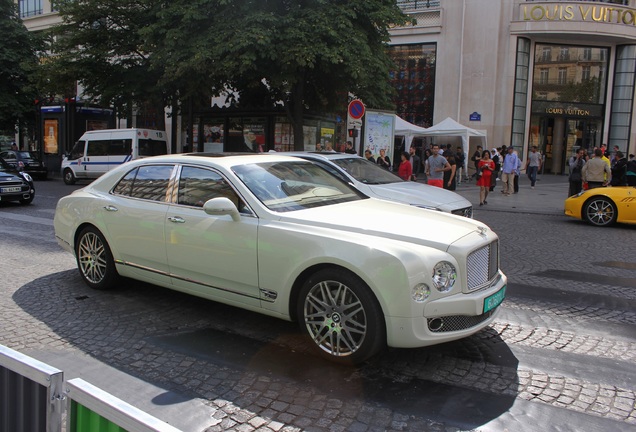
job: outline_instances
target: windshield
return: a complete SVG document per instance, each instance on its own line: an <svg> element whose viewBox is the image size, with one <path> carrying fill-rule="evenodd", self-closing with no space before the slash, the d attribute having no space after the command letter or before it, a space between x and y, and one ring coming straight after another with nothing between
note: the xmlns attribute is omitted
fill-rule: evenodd
<svg viewBox="0 0 636 432"><path fill-rule="evenodd" d="M268 209L278 212L285 212L364 199L362 195L355 189L340 180L319 166L305 161L273 162L233 166L233 170L239 178L250 190Z"/></svg>
<svg viewBox="0 0 636 432"><path fill-rule="evenodd" d="M360 182L365 184L376 185L402 182L403 180L398 176L363 158L357 157L355 158L338 158L330 159L331 162L337 165L355 179Z"/></svg>

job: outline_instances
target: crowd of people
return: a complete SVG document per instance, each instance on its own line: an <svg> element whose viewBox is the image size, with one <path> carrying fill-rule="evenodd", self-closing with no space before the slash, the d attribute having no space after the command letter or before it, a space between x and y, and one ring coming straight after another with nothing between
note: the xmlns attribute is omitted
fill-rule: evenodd
<svg viewBox="0 0 636 432"><path fill-rule="evenodd" d="M434 144L424 150L414 147L400 153L400 161L396 166L397 175L406 181L420 181L430 185L450 190L456 190L457 185L474 178L480 190L480 205L487 205L488 194L494 190L497 184L497 180L501 180L501 192L505 197L519 192L519 176L524 169L530 182L530 187L534 190L543 162L543 156L534 145L528 153L524 164L514 146L503 146L489 150L478 146L469 161L461 145L453 151L451 144L443 145ZM616 145L612 152L608 152L605 145L595 149L589 154L586 149L578 149L568 162L569 170L569 196L575 195L584 189L607 186L636 185L636 160L633 154L629 154L629 161ZM393 170L393 164L382 148L376 160L368 148L364 153L367 159L388 170ZM476 173L468 177L468 165L471 161Z"/></svg>

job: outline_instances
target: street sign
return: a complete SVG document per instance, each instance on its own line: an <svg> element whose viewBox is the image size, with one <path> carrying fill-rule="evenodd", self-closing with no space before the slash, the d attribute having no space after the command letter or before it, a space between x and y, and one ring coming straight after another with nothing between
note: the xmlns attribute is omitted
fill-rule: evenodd
<svg viewBox="0 0 636 432"><path fill-rule="evenodd" d="M363 116L365 112L365 108L364 104L359 100L357 99L350 102L348 107L348 111L349 115L352 119L361 119Z"/></svg>

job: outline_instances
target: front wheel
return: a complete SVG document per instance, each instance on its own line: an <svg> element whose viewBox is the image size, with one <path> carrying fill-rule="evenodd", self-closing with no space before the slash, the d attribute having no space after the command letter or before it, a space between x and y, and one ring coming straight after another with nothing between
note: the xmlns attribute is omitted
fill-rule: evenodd
<svg viewBox="0 0 636 432"><path fill-rule="evenodd" d="M610 200L604 197L594 197L585 203L584 208L584 215L587 221L596 226L608 226L614 223L617 218L617 209L614 203Z"/></svg>
<svg viewBox="0 0 636 432"><path fill-rule="evenodd" d="M386 346L386 333L384 319L380 306L368 286L349 272L339 269L326 269L313 274L302 286L297 307L301 327L310 337L322 356L339 363L357 364L371 357Z"/></svg>
<svg viewBox="0 0 636 432"><path fill-rule="evenodd" d="M76 180L76 178L72 170L70 169L65 169L63 175L64 184L71 185L75 184Z"/></svg>
<svg viewBox="0 0 636 432"><path fill-rule="evenodd" d="M93 227L87 227L82 230L77 239L75 249L77 262L80 273L86 284L95 289L102 290L110 289L116 286L119 281L119 275L117 272L112 254L101 232Z"/></svg>

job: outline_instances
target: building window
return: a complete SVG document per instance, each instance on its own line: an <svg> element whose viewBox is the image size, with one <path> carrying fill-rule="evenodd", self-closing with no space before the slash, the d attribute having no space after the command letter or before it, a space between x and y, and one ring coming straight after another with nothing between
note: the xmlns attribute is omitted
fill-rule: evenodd
<svg viewBox="0 0 636 432"><path fill-rule="evenodd" d="M551 48L549 47L543 47L542 51L541 60L543 62L549 62L551 59Z"/></svg>
<svg viewBox="0 0 636 432"><path fill-rule="evenodd" d="M540 71L539 83L542 84L548 84L549 82L549 69L545 68L541 68Z"/></svg>
<svg viewBox="0 0 636 432"><path fill-rule="evenodd" d="M562 61L569 61L569 48L567 47L561 47L560 49L559 56L559 60Z"/></svg>
<svg viewBox="0 0 636 432"><path fill-rule="evenodd" d="M563 67L560 67L558 70L558 84L560 84L562 85L567 83L567 68Z"/></svg>
<svg viewBox="0 0 636 432"><path fill-rule="evenodd" d="M20 17L22 18L29 17L37 15L41 15L43 12L42 4L42 0L19 0Z"/></svg>
<svg viewBox="0 0 636 432"><path fill-rule="evenodd" d="M582 72L581 76L582 80L589 80L591 77L591 67L589 66L583 66L582 68Z"/></svg>
<svg viewBox="0 0 636 432"><path fill-rule="evenodd" d="M397 115L409 122L418 125L428 127L433 124L433 114L435 82L436 44L416 44L414 45L399 45L391 46L389 53L397 66L397 70L392 70L389 77L393 86L397 92L397 96L395 100Z"/></svg>

